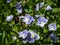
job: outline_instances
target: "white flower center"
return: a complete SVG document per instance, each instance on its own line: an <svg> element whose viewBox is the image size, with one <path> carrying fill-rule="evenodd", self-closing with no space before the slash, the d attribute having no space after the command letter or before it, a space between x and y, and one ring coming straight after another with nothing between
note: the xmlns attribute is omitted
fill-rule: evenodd
<svg viewBox="0 0 60 45"><path fill-rule="evenodd" d="M32 33L31 38L34 38L35 36L35 34L33 34Z"/></svg>
<svg viewBox="0 0 60 45"><path fill-rule="evenodd" d="M25 18L25 19L27 23L30 19L29 18Z"/></svg>
<svg viewBox="0 0 60 45"><path fill-rule="evenodd" d="M51 30L54 30L54 26L51 26Z"/></svg>
<svg viewBox="0 0 60 45"><path fill-rule="evenodd" d="M41 23L44 23L44 21L41 21Z"/></svg>
<svg viewBox="0 0 60 45"><path fill-rule="evenodd" d="M44 21L41 21L40 26L43 27L44 27L44 23L45 25Z"/></svg>

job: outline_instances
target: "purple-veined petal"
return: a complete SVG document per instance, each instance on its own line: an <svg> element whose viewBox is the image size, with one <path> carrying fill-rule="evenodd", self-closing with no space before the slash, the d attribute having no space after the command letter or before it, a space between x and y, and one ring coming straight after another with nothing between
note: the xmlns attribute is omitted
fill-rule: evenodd
<svg viewBox="0 0 60 45"><path fill-rule="evenodd" d="M40 37L37 33L35 36L35 40L39 40L40 38Z"/></svg>
<svg viewBox="0 0 60 45"><path fill-rule="evenodd" d="M21 36L23 39L27 37L27 35L28 31L26 30L23 31L18 33L20 38Z"/></svg>
<svg viewBox="0 0 60 45"><path fill-rule="evenodd" d="M32 43L34 43L35 39L34 41L34 38L32 38L27 42Z"/></svg>
<svg viewBox="0 0 60 45"><path fill-rule="evenodd" d="M58 39L59 38L55 35L57 34L52 34L54 33L50 34L49 36L52 40L55 44L56 43Z"/></svg>
<svg viewBox="0 0 60 45"><path fill-rule="evenodd" d="M42 4L41 2L39 6L40 6L41 9L43 7L44 3L43 1Z"/></svg>
<svg viewBox="0 0 60 45"><path fill-rule="evenodd" d="M49 20L44 17L39 17L38 20L39 21L35 24L42 27L44 27L44 26L48 21Z"/></svg>
<svg viewBox="0 0 60 45"><path fill-rule="evenodd" d="M56 24L54 23L52 23L48 25L49 31L53 31L51 30L56 31Z"/></svg>
<svg viewBox="0 0 60 45"><path fill-rule="evenodd" d="M44 9L49 10L53 9L52 8L51 6L48 6Z"/></svg>

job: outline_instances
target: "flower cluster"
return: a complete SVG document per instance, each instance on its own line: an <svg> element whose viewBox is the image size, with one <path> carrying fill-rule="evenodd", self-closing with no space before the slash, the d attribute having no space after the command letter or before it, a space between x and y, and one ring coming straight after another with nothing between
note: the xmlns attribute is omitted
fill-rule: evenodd
<svg viewBox="0 0 60 45"><path fill-rule="evenodd" d="M36 41L34 40L39 40L40 38L40 36L36 33L34 31L28 30L30 31L26 30L22 30L24 31L18 32L19 38L22 38L23 42L24 43L28 43L26 42L33 43ZM22 23L23 22L28 25L32 24L35 20L36 19L32 16L29 15L31 14L25 14L25 16L18 16L19 19L22 19ZM42 27L43 27L47 24L49 20L43 16L37 15L34 16L37 18L37 21L35 25ZM56 31L57 30L56 25L56 23L50 23L52 24L48 24L48 27L49 31ZM21 3L23 2L18 2L15 6L18 12L18 13L22 13L23 11L22 12L22 7ZM41 8L42 8L44 4L44 2L36 4L36 6L35 10L38 11L40 7ZM55 34L50 34L50 36L49 36L52 40L54 42L58 41L57 40L57 38ZM13 19L13 15L8 16L6 17L6 21L8 21L8 22L12 20ZM46 11L47 9L47 11L52 9L50 5L48 5L45 9ZM11 0L7 0L7 3L11 2L9 1ZM17 37L13 38L16 39L16 38Z"/></svg>
<svg viewBox="0 0 60 45"><path fill-rule="evenodd" d="M39 8L42 8L44 6L44 2L36 4L36 6L35 10L38 11L39 11ZM49 4L46 8L45 6L45 10L47 10L47 11L52 9L52 8Z"/></svg>
<svg viewBox="0 0 60 45"><path fill-rule="evenodd" d="M24 30L20 32L18 32L19 36L19 38L22 38L24 44L25 43L29 42L30 43L34 43L36 41L34 40L39 40L40 38L40 36L33 31L29 30L30 31Z"/></svg>
<svg viewBox="0 0 60 45"><path fill-rule="evenodd" d="M30 24L36 20L31 16L28 14L24 15L26 16L19 16L19 18L22 18L22 21L29 25ZM48 21L49 20L44 17L40 17L42 16L38 15L39 16L38 20L39 21L35 24L38 26L44 27L44 26ZM36 14L35 16L37 16Z"/></svg>
<svg viewBox="0 0 60 45"><path fill-rule="evenodd" d="M25 30L21 32L19 32L19 37L22 37L23 39L23 43L27 42L32 43L40 37L34 32ZM19 16L19 18L23 20L21 21L26 23L25 24L29 25L36 20L31 16L28 14L24 15L26 16ZM44 27L44 26L48 21L48 19L44 17L39 16L37 21L36 24L37 26ZM56 31L57 29L56 28L56 24L54 23L52 23L48 25L49 32L50 31ZM13 15L9 15L11 16L7 16L6 20L9 21L11 21L13 19Z"/></svg>

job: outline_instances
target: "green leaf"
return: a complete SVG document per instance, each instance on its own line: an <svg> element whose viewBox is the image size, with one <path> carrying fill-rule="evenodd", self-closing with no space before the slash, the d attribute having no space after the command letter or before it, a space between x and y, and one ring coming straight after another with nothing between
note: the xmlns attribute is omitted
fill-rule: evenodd
<svg viewBox="0 0 60 45"><path fill-rule="evenodd" d="M47 30L43 30L44 33L47 33L49 31Z"/></svg>
<svg viewBox="0 0 60 45"><path fill-rule="evenodd" d="M52 11L54 13L59 11L59 9L57 8L53 8Z"/></svg>
<svg viewBox="0 0 60 45"><path fill-rule="evenodd" d="M5 31L3 31L2 39L2 43L3 43L5 36Z"/></svg>

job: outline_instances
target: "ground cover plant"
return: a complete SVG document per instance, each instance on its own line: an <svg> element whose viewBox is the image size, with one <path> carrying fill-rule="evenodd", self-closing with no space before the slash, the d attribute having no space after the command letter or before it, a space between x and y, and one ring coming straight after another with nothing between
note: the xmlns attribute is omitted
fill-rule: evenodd
<svg viewBox="0 0 60 45"><path fill-rule="evenodd" d="M0 0L0 45L60 45L60 0Z"/></svg>

